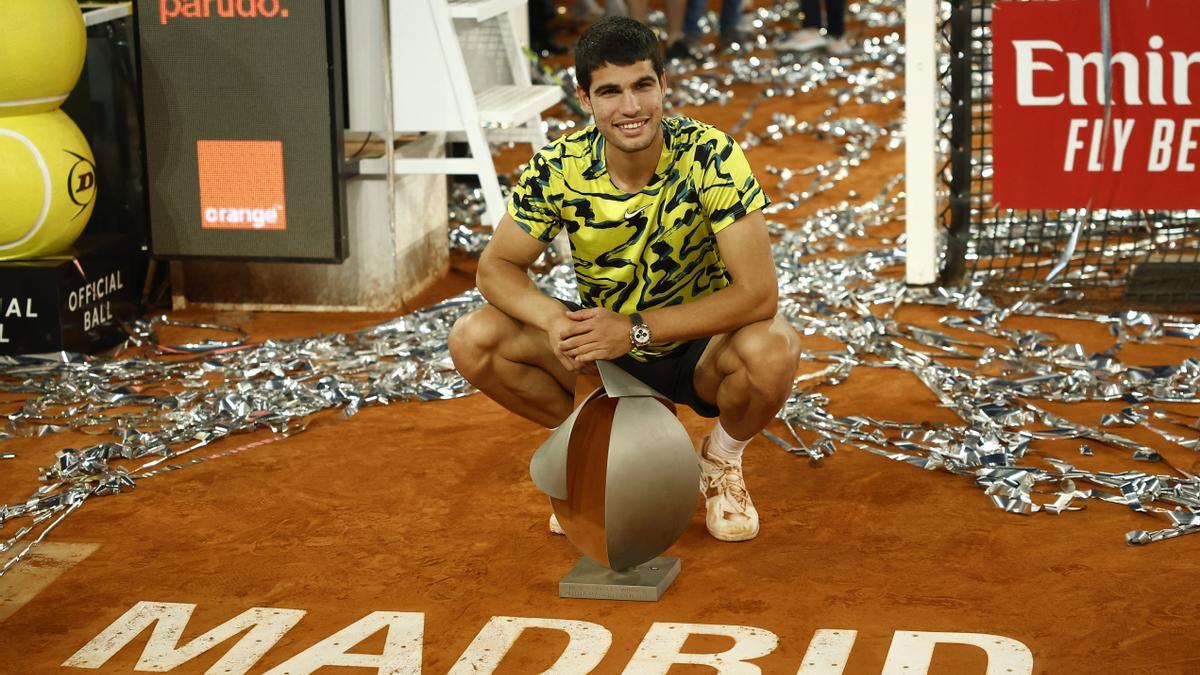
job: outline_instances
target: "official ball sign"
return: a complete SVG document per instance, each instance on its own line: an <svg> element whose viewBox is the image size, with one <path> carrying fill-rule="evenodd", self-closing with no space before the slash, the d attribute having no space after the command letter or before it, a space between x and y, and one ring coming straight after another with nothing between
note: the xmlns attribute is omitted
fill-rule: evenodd
<svg viewBox="0 0 1200 675"><path fill-rule="evenodd" d="M1106 54L1102 41L1101 3L1095 0L1061 0L1054 2L1020 2L1000 0L993 10L993 199L997 207L1019 209L1055 209L1062 208L1179 210L1199 207L1200 152L1200 3L1195 0L1111 0L1111 47ZM1105 64L1111 63L1110 98L1106 97ZM1111 102L1106 123L1106 102Z"/></svg>
<svg viewBox="0 0 1200 675"><path fill-rule="evenodd" d="M60 257L11 262L0 267L0 356L55 352L59 351L95 353L117 345L126 335L119 322L131 320L137 316L135 293L138 283L133 277L133 260L129 254L75 249Z"/></svg>

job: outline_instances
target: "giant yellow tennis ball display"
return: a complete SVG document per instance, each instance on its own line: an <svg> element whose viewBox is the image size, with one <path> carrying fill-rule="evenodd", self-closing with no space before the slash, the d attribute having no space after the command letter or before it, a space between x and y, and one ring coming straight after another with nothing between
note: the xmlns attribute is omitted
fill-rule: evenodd
<svg viewBox="0 0 1200 675"><path fill-rule="evenodd" d="M0 0L0 116L24 115L57 109L65 100L79 78L86 56L86 30L77 0Z"/></svg>
<svg viewBox="0 0 1200 675"><path fill-rule="evenodd" d="M69 247L81 233L92 212L96 196L96 184L93 154L85 137L65 113L55 110L27 116L0 117L0 260L37 257L57 253ZM20 3L25 0L0 0L0 5Z"/></svg>

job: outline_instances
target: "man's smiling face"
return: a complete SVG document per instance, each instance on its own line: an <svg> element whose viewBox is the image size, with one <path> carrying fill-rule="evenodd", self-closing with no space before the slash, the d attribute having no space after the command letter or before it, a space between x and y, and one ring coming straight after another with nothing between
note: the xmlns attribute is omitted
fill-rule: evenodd
<svg viewBox="0 0 1200 675"><path fill-rule="evenodd" d="M597 127L608 143L621 151L635 153L649 148L661 132L660 126L663 110L663 101L666 84L665 77L659 77L648 59L628 65L607 64L593 71L590 91L576 90L585 109L593 114Z"/></svg>

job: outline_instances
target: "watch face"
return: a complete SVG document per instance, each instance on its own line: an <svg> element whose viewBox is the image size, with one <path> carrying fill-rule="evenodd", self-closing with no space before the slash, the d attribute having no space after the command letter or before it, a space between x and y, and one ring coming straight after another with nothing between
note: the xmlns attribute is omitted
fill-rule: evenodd
<svg viewBox="0 0 1200 675"><path fill-rule="evenodd" d="M650 340L650 333L649 328L643 325L633 326L632 333L633 339L639 346L648 344Z"/></svg>

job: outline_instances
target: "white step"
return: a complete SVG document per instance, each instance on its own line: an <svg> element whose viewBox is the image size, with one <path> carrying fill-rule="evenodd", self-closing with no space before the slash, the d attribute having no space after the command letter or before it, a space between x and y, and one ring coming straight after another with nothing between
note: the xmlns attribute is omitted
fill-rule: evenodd
<svg viewBox="0 0 1200 675"><path fill-rule="evenodd" d="M490 128L484 130L487 141L493 144L522 143L534 145L534 151L538 150L547 140L538 123L539 128L531 128L527 126L506 128Z"/></svg>
<svg viewBox="0 0 1200 675"><path fill-rule="evenodd" d="M100 6L89 4L87 5L81 5L85 26L89 27L131 16L132 12L132 8L130 4Z"/></svg>
<svg viewBox="0 0 1200 675"><path fill-rule="evenodd" d="M504 13L510 10L524 5L527 0L447 0L447 4L451 18L468 19L473 19L477 21L483 21Z"/></svg>
<svg viewBox="0 0 1200 675"><path fill-rule="evenodd" d="M484 90L476 95L476 99L480 122L486 124L509 126L524 123L560 101L562 96L562 88L550 85L499 85Z"/></svg>

